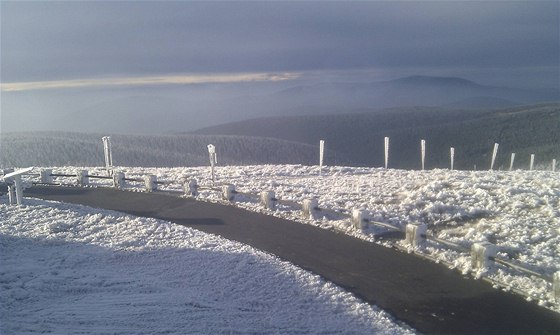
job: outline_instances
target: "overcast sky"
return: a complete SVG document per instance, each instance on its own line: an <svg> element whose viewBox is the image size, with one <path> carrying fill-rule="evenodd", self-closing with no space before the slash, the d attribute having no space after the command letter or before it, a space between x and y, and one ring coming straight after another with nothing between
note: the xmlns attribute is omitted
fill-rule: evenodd
<svg viewBox="0 0 560 335"><path fill-rule="evenodd" d="M559 87L560 37L559 1L441 2L207 2L136 2L130 1L98 2L77 1L35 2L6 1L1 0L1 78L4 92L15 83L45 82L74 80L102 85L105 78L123 80L141 77L149 81L179 78L203 82L207 80L244 81L290 80L298 76L319 78L323 75L351 79L382 80L417 74L460 76L486 84L525 87Z"/></svg>

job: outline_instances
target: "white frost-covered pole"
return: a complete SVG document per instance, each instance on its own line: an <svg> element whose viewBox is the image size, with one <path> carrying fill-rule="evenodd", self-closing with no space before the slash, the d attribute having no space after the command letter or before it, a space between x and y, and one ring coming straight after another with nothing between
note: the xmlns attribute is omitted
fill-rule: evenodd
<svg viewBox="0 0 560 335"><path fill-rule="evenodd" d="M324 145L325 141L324 140L320 140L319 144L320 150L319 168L319 173L321 176L322 170L324 159Z"/></svg>
<svg viewBox="0 0 560 335"><path fill-rule="evenodd" d="M552 172L555 172L556 166L556 159L552 159Z"/></svg>
<svg viewBox="0 0 560 335"><path fill-rule="evenodd" d="M384 140L384 151L385 155L384 156L385 160L384 163L385 161L384 167L385 165L385 169L388 169L389 151L389 137L385 137Z"/></svg>
<svg viewBox="0 0 560 335"><path fill-rule="evenodd" d="M112 169L113 165L112 154L111 140L110 136L106 136L102 137L103 146L104 146L105 166L108 174L112 174Z"/></svg>
<svg viewBox="0 0 560 335"><path fill-rule="evenodd" d="M535 154L531 154L530 158L530 162L529 169L531 171L533 170L534 164Z"/></svg>
<svg viewBox="0 0 560 335"><path fill-rule="evenodd" d="M217 158L215 146L212 144L210 144L206 147L208 148L210 164L211 166L211 174L212 184L214 184L215 180L214 168L217 163Z"/></svg>
<svg viewBox="0 0 560 335"><path fill-rule="evenodd" d="M492 157L491 163L490 170L493 170L495 161L497 154L499 145L498 143L494 143L494 145Z"/></svg>
<svg viewBox="0 0 560 335"><path fill-rule="evenodd" d="M421 158L422 172L425 168L425 158L426 150L425 146L426 142L423 138L421 141Z"/></svg>
<svg viewBox="0 0 560 335"><path fill-rule="evenodd" d="M454 169L454 163L455 149L456 148L452 147L450 149L450 168L452 172Z"/></svg>
<svg viewBox="0 0 560 335"><path fill-rule="evenodd" d="M509 171L512 171L513 170L513 166L515 158L516 153L515 155L515 153L511 153L511 157L510 162Z"/></svg>

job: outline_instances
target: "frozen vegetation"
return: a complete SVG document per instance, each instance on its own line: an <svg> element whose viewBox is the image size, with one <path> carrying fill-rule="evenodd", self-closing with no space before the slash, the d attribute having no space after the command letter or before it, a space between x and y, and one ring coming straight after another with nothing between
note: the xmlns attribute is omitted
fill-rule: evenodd
<svg viewBox="0 0 560 335"><path fill-rule="evenodd" d="M363 232L353 228L348 218L335 213L347 213L355 208L365 209L372 221L385 223L403 229L407 223L425 223L428 227L428 233L466 249L461 251L443 244L429 241L426 248L417 251L463 273L492 279L501 289L518 291L531 300L560 312L560 305L553 300L551 279L554 273L560 270L560 176L559 172L529 171L500 172L496 171L453 171L445 170L413 171L388 169L341 167L325 167L321 176L317 167L294 165L267 165L263 166L233 166L216 168L217 184L234 184L239 192L235 204L248 209L341 231L365 239L389 246L404 246L401 235L390 234L388 229L370 224ZM469 250L473 242L488 241L497 245L499 258L505 259L540 274L549 280L542 279L499 264L487 270L480 270L472 268ZM201 186L211 186L209 167L152 169L148 168L123 168L118 169L133 177L153 173L159 180L178 181L195 178ZM303 220L299 206L283 203L273 212L262 209L256 196L249 196L242 193L257 194L264 190L274 190L277 198L300 203L306 198L318 197L320 207L325 209L323 218L316 221ZM202 189L198 199L222 202L220 192ZM180 183L165 188L181 190ZM54 169L73 173L75 168ZM104 173L99 167L96 172L92 168L90 173ZM100 185L108 181L91 181ZM143 187L137 184L130 187Z"/></svg>
<svg viewBox="0 0 560 335"><path fill-rule="evenodd" d="M386 312L362 302L350 294L312 274L251 247L192 229L158 220L128 216L119 213L28 198L26 206L7 206L5 195L0 202L0 334L31 334L44 333L67 334L230 334L234 333L271 334L281 333L362 334L412 334L412 330L394 322Z"/></svg>

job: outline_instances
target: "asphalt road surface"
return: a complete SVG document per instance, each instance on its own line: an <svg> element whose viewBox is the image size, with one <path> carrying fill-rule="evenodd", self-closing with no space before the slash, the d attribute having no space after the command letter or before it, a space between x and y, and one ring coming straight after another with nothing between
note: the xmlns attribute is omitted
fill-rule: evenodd
<svg viewBox="0 0 560 335"><path fill-rule="evenodd" d="M33 187L25 191L25 196L80 204L123 212L138 216L158 218L241 242L270 253L316 274L346 289L365 301L380 307L423 333L454 334L560 334L560 315L513 294L494 289L486 282L471 278L419 257L357 239L344 234L240 209L233 206L222 205L154 193L128 192L102 188Z"/></svg>

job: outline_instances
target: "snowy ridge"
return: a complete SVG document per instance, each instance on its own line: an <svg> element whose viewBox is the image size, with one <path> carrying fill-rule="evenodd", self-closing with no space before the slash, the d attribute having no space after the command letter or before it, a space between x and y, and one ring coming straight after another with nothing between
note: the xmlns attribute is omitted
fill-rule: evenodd
<svg viewBox="0 0 560 335"><path fill-rule="evenodd" d="M294 165L267 165L263 166L217 167L217 182L234 184L239 192L257 194L264 190L274 190L277 198L301 203L304 198L319 197L319 207L335 211L350 211L355 208L365 209L373 220L403 228L408 223L424 223L428 225L428 232L436 237L453 243L467 251L474 242L490 241L498 246L498 257L522 265L546 278L551 278L555 272L560 270L560 174L554 172L534 171L453 171L443 170L415 171L371 168L325 167L320 177L317 167ZM469 252L458 251L438 243L429 242L424 250L413 250L466 274L471 272L476 278L487 277L506 290L513 290L560 313L560 305L552 298L552 282L498 264L487 270L473 269ZM322 220L314 221L302 219L300 210L290 206L280 206L273 212L263 210L256 197L238 196L235 205L248 209L344 232L354 236L386 245L408 248L398 239L392 238L385 227L370 226L363 231L356 231L347 219L326 214ZM180 181L187 177L197 179L201 186L210 186L210 169L202 167L192 168L122 168L118 169L131 177L154 173L159 180ZM197 198L210 201L223 202L219 193L209 190L202 190ZM102 174L102 170L93 168L91 173ZM180 191L179 186L169 186L166 188ZM63 168L70 174L76 168Z"/></svg>
<svg viewBox="0 0 560 335"><path fill-rule="evenodd" d="M0 197L0 255L2 263L0 270L0 334L33 334L41 332L95 334L173 334L196 333L216 334L223 333L356 333L413 334L410 329L395 323L387 313L360 301L345 291L295 266L245 245L164 221L136 217L81 206L28 199L26 206L7 206L5 197Z"/></svg>

